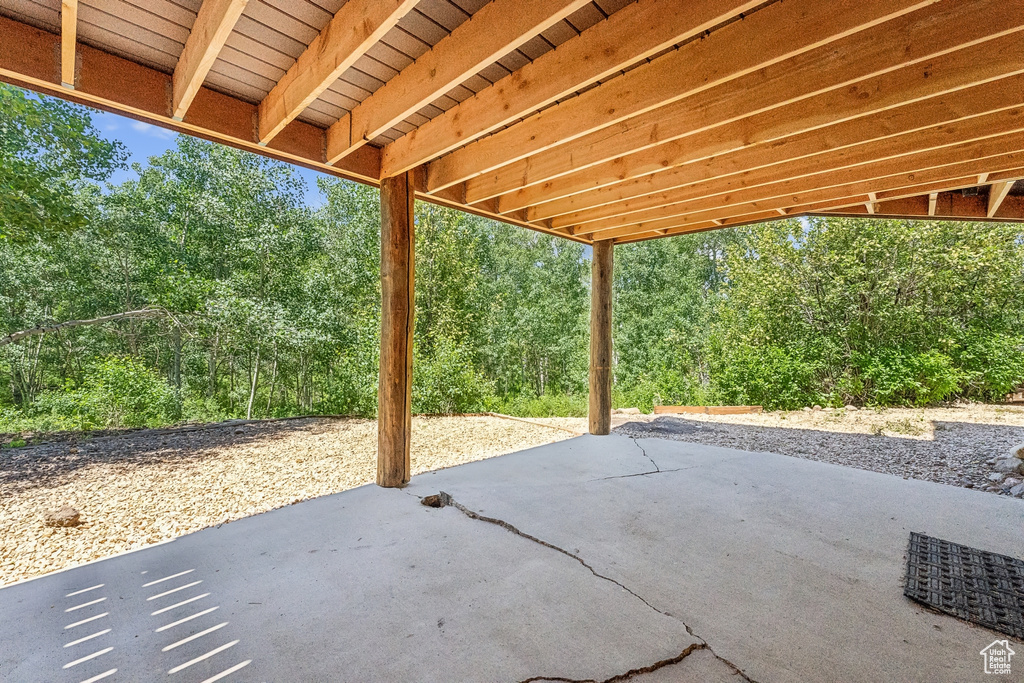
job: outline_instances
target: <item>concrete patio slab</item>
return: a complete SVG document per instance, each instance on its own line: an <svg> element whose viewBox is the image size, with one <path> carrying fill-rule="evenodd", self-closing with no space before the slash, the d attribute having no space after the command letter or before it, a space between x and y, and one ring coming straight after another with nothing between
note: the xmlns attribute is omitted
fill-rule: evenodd
<svg viewBox="0 0 1024 683"><path fill-rule="evenodd" d="M642 683L742 681L984 681L980 651L998 635L919 608L900 594L907 537L911 529L1009 555L1024 555L1024 502L976 492L781 456L658 440L614 436L581 438L416 477L404 491L366 487L296 505L183 537L177 541L0 589L0 681L421 681L634 680ZM453 504L439 509L422 506L417 496L450 493Z"/></svg>

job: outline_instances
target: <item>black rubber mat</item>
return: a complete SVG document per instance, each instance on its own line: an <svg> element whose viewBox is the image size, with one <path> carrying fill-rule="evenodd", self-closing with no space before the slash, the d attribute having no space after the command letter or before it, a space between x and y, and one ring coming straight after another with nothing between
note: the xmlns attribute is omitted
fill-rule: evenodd
<svg viewBox="0 0 1024 683"><path fill-rule="evenodd" d="M905 596L939 611L1018 638L1024 638L1024 560L997 554L912 532L910 538L905 588Z"/></svg>

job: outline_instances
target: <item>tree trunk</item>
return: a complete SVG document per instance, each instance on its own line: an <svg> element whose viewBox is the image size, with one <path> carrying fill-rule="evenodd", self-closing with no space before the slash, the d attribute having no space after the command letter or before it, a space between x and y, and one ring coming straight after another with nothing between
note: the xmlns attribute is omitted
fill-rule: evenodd
<svg viewBox="0 0 1024 683"><path fill-rule="evenodd" d="M252 380L250 393L247 408L246 419L252 419L252 411L259 377L260 361L260 351L258 347L256 354L252 376Z"/></svg>
<svg viewBox="0 0 1024 683"><path fill-rule="evenodd" d="M274 392L276 387L277 371L278 360L277 355L277 351L275 348L274 358L272 364L272 378L269 390L267 405L265 413L270 416L270 414Z"/></svg>

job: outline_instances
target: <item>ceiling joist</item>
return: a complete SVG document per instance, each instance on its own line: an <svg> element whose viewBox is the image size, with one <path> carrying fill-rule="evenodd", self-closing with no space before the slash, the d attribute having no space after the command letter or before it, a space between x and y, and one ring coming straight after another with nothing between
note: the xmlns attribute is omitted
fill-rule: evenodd
<svg viewBox="0 0 1024 683"><path fill-rule="evenodd" d="M333 163L357 147L367 143L453 88L590 2L592 0L493 0L412 64L406 68L328 129L327 163Z"/></svg>
<svg viewBox="0 0 1024 683"><path fill-rule="evenodd" d="M317 36L259 105L258 122L260 143L265 145L304 110L416 6L418 0L349 0Z"/></svg>
<svg viewBox="0 0 1024 683"><path fill-rule="evenodd" d="M172 118L182 121L247 4L248 0L205 0L201 6L174 71L172 82Z"/></svg>
<svg viewBox="0 0 1024 683"><path fill-rule="evenodd" d="M696 0L682 4L675 0L638 0L591 27L441 115L384 147L382 155L382 174L391 175L411 169L557 101L679 43L694 37L761 4L763 0Z"/></svg>
<svg viewBox="0 0 1024 683"><path fill-rule="evenodd" d="M491 136L470 144L428 165L428 190L438 189L464 181L596 131L801 54L929 4L930 0L843 0L831 8L813 0L794 0L770 5L747 18L724 27L704 39L688 43L678 49ZM475 202L514 188L499 187L484 191L472 183L467 184L467 201Z"/></svg>
<svg viewBox="0 0 1024 683"><path fill-rule="evenodd" d="M61 0L61 82L64 87L74 90L75 78L76 48L77 42L78 0Z"/></svg>
<svg viewBox="0 0 1024 683"><path fill-rule="evenodd" d="M930 59L926 71L915 64L858 82L846 88L830 90L810 98L709 128L698 128L700 106L712 106L713 102L695 102L650 130L682 135L677 139L504 195L498 205L507 211L530 205L531 215L542 218L666 190L694 182L805 155L930 126L1004 108L1019 106L1024 100L1024 42L1014 35ZM995 54L1008 54L1021 72L1007 77L1006 62ZM590 151L573 147L570 151L577 157Z"/></svg>
<svg viewBox="0 0 1024 683"><path fill-rule="evenodd" d="M753 73L563 145L533 155L471 179L465 185L469 202L503 194L502 208L512 210L599 187L607 183L651 173L709 155L701 137L709 133L708 147L717 147L711 154L726 152L714 129L719 126L744 131L747 139L732 137L726 144L745 146L750 138L765 141L843 119L820 104L827 99L847 116L894 107L899 104L1006 75L1008 65L1017 65L1013 73L1024 69L1024 44L1019 35L1024 28L1024 15L995 0L982 0L993 8L992 22L974 22L972 29L958 29L971 19L970 7L960 3L944 3L931 8L930 22L922 22L923 11L894 19L881 40L875 32L866 32ZM879 80L898 89L871 90L877 83L866 79ZM761 125L756 128L739 122L754 115ZM509 193L542 184L539 189L516 196ZM673 147L665 144L691 135ZM897 71L901 72L888 79L876 78ZM451 155L431 164L442 165ZM969 50L959 57L952 53ZM943 29L931 32L926 27Z"/></svg>
<svg viewBox="0 0 1024 683"><path fill-rule="evenodd" d="M576 225L648 211L690 200L707 199L775 183L782 179L790 180L853 168L882 161L988 138L1024 131L1024 107L1011 107L994 112L937 125L891 137L886 137L820 154L801 156L772 165L753 166L753 170L703 180L697 179L683 186L555 217L551 221L552 226ZM876 119L863 122L880 130L879 123ZM783 149L781 145L770 149L775 152ZM736 154L749 156L745 151ZM537 217L528 213L532 219Z"/></svg>

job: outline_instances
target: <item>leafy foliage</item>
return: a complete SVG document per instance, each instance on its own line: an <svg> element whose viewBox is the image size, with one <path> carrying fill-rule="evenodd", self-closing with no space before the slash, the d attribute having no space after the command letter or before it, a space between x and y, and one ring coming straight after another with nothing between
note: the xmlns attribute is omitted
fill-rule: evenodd
<svg viewBox="0 0 1024 683"><path fill-rule="evenodd" d="M168 316L69 329L0 347L0 429L156 425L178 420L324 413L372 416L376 412L380 311L379 197L374 189L324 177L317 183L327 202L315 211L305 205L303 180L288 165L183 136L167 152L135 167L135 178L115 186L98 187L124 160L124 149L100 137L83 108L0 86L0 333L155 306ZM1024 382L1024 241L1020 225L810 218L617 246L615 272L615 401L617 405L755 403L770 408L796 408L811 404L924 405L953 399L994 400ZM524 415L584 415L587 408L589 256L583 245L428 205L416 205L415 412L493 411Z"/></svg>

